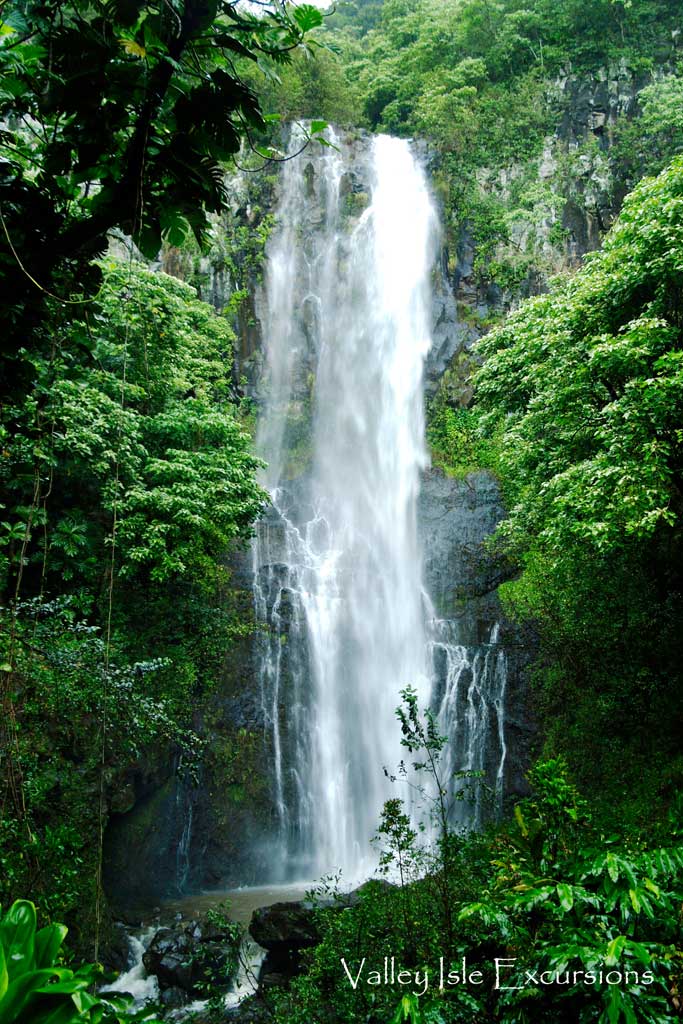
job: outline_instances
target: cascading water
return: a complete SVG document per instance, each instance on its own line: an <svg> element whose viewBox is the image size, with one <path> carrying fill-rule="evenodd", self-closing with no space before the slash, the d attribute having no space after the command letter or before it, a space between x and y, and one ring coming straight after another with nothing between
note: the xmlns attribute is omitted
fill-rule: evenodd
<svg viewBox="0 0 683 1024"><path fill-rule="evenodd" d="M422 389L423 364L430 346L430 274L435 255L436 219L424 174L407 141L381 136L357 146L350 143L284 164L276 231L269 245L261 318L266 358L257 449L269 465L263 477L274 506L258 526L253 548L255 612L263 626L257 652L263 712L270 740L275 804L281 849L275 857L285 877L315 875L340 868L348 879L360 876L369 867L367 854L384 799L400 794L382 769L393 769L402 752L395 712L401 688L412 684L424 706L436 693L432 664L437 646L454 659L468 660L466 649L434 626L424 593L416 514L421 471L426 465ZM477 769L484 759L488 723L478 730L477 685L465 699L466 746L449 744L448 767ZM451 733L460 731L463 703L460 670L450 666L438 722ZM495 657L471 656L470 675L488 680Z"/></svg>
<svg viewBox="0 0 683 1024"><path fill-rule="evenodd" d="M507 746L505 732L505 704L507 677L506 654L499 640L500 627L498 623L493 626L487 643L470 647L460 642L458 623L434 618L430 623L430 645L435 686L432 702L435 707L438 732L449 740L444 749L440 768L443 779L449 780L450 814L453 822L465 826L478 826L494 811L500 811L503 802Z"/></svg>

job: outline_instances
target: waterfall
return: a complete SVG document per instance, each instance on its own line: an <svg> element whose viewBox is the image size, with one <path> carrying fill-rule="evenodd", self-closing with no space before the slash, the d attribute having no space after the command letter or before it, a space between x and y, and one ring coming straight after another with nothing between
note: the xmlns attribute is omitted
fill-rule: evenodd
<svg viewBox="0 0 683 1024"><path fill-rule="evenodd" d="M436 691L433 695L438 731L449 740L444 750L440 767L442 778L449 781L448 792L451 805L451 820L459 825L478 826L502 807L507 750L505 734L505 703L507 679L506 654L499 641L500 625L495 623L485 645L468 646L462 643L457 622L433 618L430 624L430 646Z"/></svg>
<svg viewBox="0 0 683 1024"><path fill-rule="evenodd" d="M280 864L282 877L309 877L341 868L347 879L369 871L369 839L376 829L383 801L394 795L409 797L407 782L392 783L388 776L403 753L395 711L401 689L411 684L425 706L438 690L433 667L437 647L453 661L471 656L431 623L429 604L424 598L416 513L421 471L427 466L422 389L423 364L430 345L430 275L435 260L437 223L424 172L407 141L381 136L357 143L332 138L335 147L304 155L283 165L276 231L269 242L264 289L260 309L265 355L257 448L268 465L263 481L272 496L272 508L258 525L253 548L255 614L261 626L256 651L263 717L268 734L279 850L271 859ZM477 768L486 755L486 737L495 713L482 725L477 685L467 697L466 742L449 743L449 767ZM438 721L450 734L459 730L463 669L449 666ZM494 654L471 657L470 676L490 682L500 661Z"/></svg>

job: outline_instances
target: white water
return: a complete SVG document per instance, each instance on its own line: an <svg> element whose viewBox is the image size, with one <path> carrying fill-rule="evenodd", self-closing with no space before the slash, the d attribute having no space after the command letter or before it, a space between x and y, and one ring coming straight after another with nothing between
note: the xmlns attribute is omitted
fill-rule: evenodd
<svg viewBox="0 0 683 1024"><path fill-rule="evenodd" d="M367 876L374 866L368 841L376 830L383 801L396 795L411 799L407 782L392 783L383 768L392 773L403 753L395 712L403 687L415 686L422 706L434 701L437 688L432 665L436 646L446 653L448 668L437 720L450 738L444 771L487 769L491 721L502 723L504 668L492 646L488 654L461 646L454 624L434 625L430 602L424 600L417 509L421 470L427 465L422 392L423 365L430 346L430 274L434 261L437 223L424 172L407 141L380 136L359 145L307 155L283 165L276 231L270 242L261 317L265 352L264 393L257 443L268 468L263 478L275 506L259 525L253 548L255 615L266 626L259 640L258 661L264 719L269 734L279 846L271 860L275 877L314 877L340 868L347 881ZM502 790L505 750L501 731L497 775ZM465 662L471 679L463 717L462 682ZM476 824L482 810L477 806L469 819ZM501 712L488 713L498 700Z"/></svg>
<svg viewBox="0 0 683 1024"><path fill-rule="evenodd" d="M100 989L101 993L127 993L133 997L135 1010L141 1010L147 1003L158 1001L160 992L158 980L155 975L148 975L143 962L144 953L157 931L157 926L151 926L138 935L129 932L128 939L130 948L129 957L130 966L127 971L121 973L115 982ZM265 950L245 934L240 947L237 973L223 1000L223 1005L227 1009L237 1006L244 999L257 991L259 972L266 954ZM181 1020L191 1014L202 1010L209 1004L205 998L193 1001L171 1013L169 1018Z"/></svg>
<svg viewBox="0 0 683 1024"><path fill-rule="evenodd" d="M147 975L143 962L143 955L157 930L156 926L151 926L138 935L128 933L129 953L129 967L127 971L121 973L113 984L100 988L101 992L127 993L133 997L136 1008L144 1006L149 1001L157 1000L159 996L159 988L157 978L153 975Z"/></svg>
<svg viewBox="0 0 683 1024"><path fill-rule="evenodd" d="M281 228L269 250L264 336L267 348L269 396L259 435L259 451L270 464L266 480L281 518L276 527L263 523L255 547L256 613L274 628L262 651L261 668L265 710L272 729L276 802L290 857L314 875L341 867L347 878L361 874L382 804L393 792L382 766L393 769L401 749L395 713L401 688L412 684L429 698L416 512L420 469L426 465L422 397L422 368L429 346L429 272L433 260L434 214L424 175L405 141L380 136L373 141L364 171L371 184L370 206L354 221L345 215L342 154L329 151L303 169L294 162L286 166L278 218ZM313 443L305 497L291 515L283 479L287 455L287 416L299 398L307 362L314 379L312 421ZM288 665L283 667L283 593L287 598ZM300 234L314 202L315 230ZM283 727L283 701L290 717Z"/></svg>
<svg viewBox="0 0 683 1024"><path fill-rule="evenodd" d="M223 1006L227 1009L237 1006L243 1000L257 991L260 970L266 955L266 950L251 939L247 930L253 911L276 902L288 902L304 899L309 887L302 884L297 886L246 887L239 889L215 890L167 901L165 905L165 914L175 914L177 920L192 920L202 916L208 911L227 902L230 919L241 925L244 930L240 948L237 973L223 999ZM127 993L133 996L135 1010L141 1010L150 1002L159 1000L160 990L157 976L147 974L143 961L143 956L160 927L158 923L149 926L136 933L128 932L129 953L127 969L111 984L100 988L101 993ZM208 1003L207 999L197 999L169 1013L169 1019L179 1020L205 1009Z"/></svg>
<svg viewBox="0 0 683 1024"><path fill-rule="evenodd" d="M456 622L434 619L430 623L430 646L433 658L438 651L445 660L443 691L436 708L436 719L439 733L450 739L443 752L440 768L442 778L450 781L448 788L451 821L466 826L480 825L492 812L499 812L502 807L507 750L505 734L505 704L507 677L506 655L499 641L500 624L493 625L488 643L474 647L465 646L460 642ZM487 791L479 779L489 784Z"/></svg>

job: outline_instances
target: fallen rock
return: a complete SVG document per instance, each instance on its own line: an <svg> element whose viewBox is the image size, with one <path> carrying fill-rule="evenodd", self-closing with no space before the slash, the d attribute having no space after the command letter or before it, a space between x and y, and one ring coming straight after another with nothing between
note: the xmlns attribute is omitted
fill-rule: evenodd
<svg viewBox="0 0 683 1024"><path fill-rule="evenodd" d="M177 987L171 987L162 990L160 993L160 1001L163 1006L168 1009L176 1009L185 1006L190 1000L189 994L184 989Z"/></svg>
<svg viewBox="0 0 683 1024"><path fill-rule="evenodd" d="M316 921L316 907L307 901L277 903L254 911L249 927L249 931L253 939L266 950L279 953L299 951L317 944L322 940Z"/></svg>
<svg viewBox="0 0 683 1024"><path fill-rule="evenodd" d="M183 931L179 932L169 927L159 929L143 956L143 962L147 973L155 975L159 982L160 988L178 988L188 991L193 989L191 956L192 944L189 938Z"/></svg>
<svg viewBox="0 0 683 1024"><path fill-rule="evenodd" d="M177 1001L179 992L194 997L202 995L208 987L220 990L228 989L236 972L238 939L229 928L224 929L214 923L192 920L161 928L157 931L143 956L143 963L147 973L157 977L161 993L162 1002L175 1001L172 1005L180 1005Z"/></svg>

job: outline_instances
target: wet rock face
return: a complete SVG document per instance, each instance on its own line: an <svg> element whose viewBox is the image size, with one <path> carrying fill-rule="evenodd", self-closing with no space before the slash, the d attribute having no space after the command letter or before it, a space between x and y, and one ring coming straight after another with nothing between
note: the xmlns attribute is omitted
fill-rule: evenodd
<svg viewBox="0 0 683 1024"><path fill-rule="evenodd" d="M104 875L105 887L120 914L127 908L145 904L161 895L177 891L177 851L179 839L182 835L185 821L186 802L183 786L174 775L174 759L169 756L156 784L142 787L134 804L122 814L112 813L105 838L104 863Z"/></svg>
<svg viewBox="0 0 683 1024"><path fill-rule="evenodd" d="M558 130L558 137L569 142L581 141L590 132L604 140L605 149L609 143L608 133L620 117L632 117L638 112L638 94L651 79L649 72L635 73L624 63L614 65L591 77L573 74L562 76L555 81L551 89L551 97L561 110L562 115Z"/></svg>
<svg viewBox="0 0 683 1024"><path fill-rule="evenodd" d="M495 590L505 577L504 572L486 553L484 545L504 515L498 486L492 476L485 472L472 473L463 479L450 477L437 469L430 469L423 477L418 509L418 520L424 554L424 580L439 618L458 618L467 624L462 634L463 643L481 643L501 614Z"/></svg>
<svg viewBox="0 0 683 1024"><path fill-rule="evenodd" d="M122 973L127 969L130 949L128 935L128 930L122 922L114 922L106 939L102 955L102 963L107 970Z"/></svg>
<svg viewBox="0 0 683 1024"><path fill-rule="evenodd" d="M476 241L469 227L464 225L457 240L451 242L448 278L457 307L473 321L486 321L515 305L521 299L546 290L550 276L578 266L583 256L599 247L618 214L625 196L633 185L612 155L619 122L639 114L639 92L654 79L672 72L675 66L665 62L652 72L635 71L623 61L604 68L593 75L568 73L546 83L546 94L555 128L546 137L541 151L525 161L503 166L480 167L475 173L482 191L510 204L515 188L528 188L533 181L539 186L538 194L553 194L553 203L540 199L529 218L519 208L515 212L510 245L500 244L495 259L514 263L514 252L534 252L534 260L518 283L502 287L476 271Z"/></svg>
<svg viewBox="0 0 683 1024"><path fill-rule="evenodd" d="M424 376L424 387L426 398L431 398L436 392L444 372L453 366L458 357L467 356L477 335L473 328L461 321L458 315L454 289L449 281L445 261L446 253L444 249L435 271L432 298L432 345L425 361ZM465 372L462 384L463 390L463 405L472 397L467 381L470 365L469 359L465 357Z"/></svg>
<svg viewBox="0 0 683 1024"><path fill-rule="evenodd" d="M492 557L485 545L504 515L499 489L493 475L482 471L460 478L449 477L437 469L430 469L423 477L418 509L418 522L424 555L424 576L426 589L431 598L435 617L455 624L458 641L476 651L490 643L494 626L498 627L497 645L504 651L506 664L505 739L507 748L504 783L504 806L529 792L525 774L536 738L536 727L529 706L526 678L535 647L535 637L506 621L497 592L497 587L509 577L509 567ZM446 655L437 645L434 665L437 706L441 697L447 671ZM461 681L466 690L470 679L465 671Z"/></svg>

